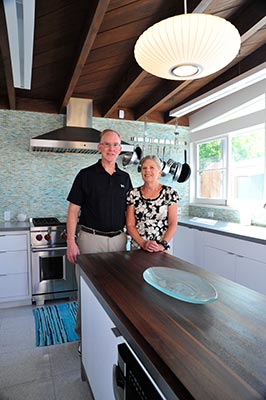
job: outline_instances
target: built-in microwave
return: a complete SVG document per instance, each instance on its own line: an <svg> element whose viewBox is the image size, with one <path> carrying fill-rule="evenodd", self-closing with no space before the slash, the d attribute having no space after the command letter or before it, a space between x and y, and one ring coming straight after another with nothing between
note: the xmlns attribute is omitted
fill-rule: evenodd
<svg viewBox="0 0 266 400"><path fill-rule="evenodd" d="M113 383L114 395L116 400L166 400L158 391L132 352L125 343L123 343L118 345L118 364L113 366Z"/></svg>

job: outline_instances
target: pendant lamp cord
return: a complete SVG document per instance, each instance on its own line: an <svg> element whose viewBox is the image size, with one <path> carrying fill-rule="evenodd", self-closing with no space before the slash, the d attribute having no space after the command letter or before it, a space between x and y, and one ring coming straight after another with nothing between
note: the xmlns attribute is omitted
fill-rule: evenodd
<svg viewBox="0 0 266 400"><path fill-rule="evenodd" d="M184 14L187 14L187 2L188 1L184 0Z"/></svg>
<svg viewBox="0 0 266 400"><path fill-rule="evenodd" d="M143 145L143 156L145 156L146 150L147 134L147 118L145 115L144 120L144 130Z"/></svg>

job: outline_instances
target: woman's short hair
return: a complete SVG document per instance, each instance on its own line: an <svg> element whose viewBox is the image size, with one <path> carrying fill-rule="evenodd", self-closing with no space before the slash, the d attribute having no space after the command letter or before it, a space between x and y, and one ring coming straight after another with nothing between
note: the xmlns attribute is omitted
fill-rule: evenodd
<svg viewBox="0 0 266 400"><path fill-rule="evenodd" d="M156 164L159 170L163 169L162 168L162 165L160 160L158 156L154 155L148 155L144 157L143 157L140 162L140 166L142 167L143 163L148 160L154 161Z"/></svg>

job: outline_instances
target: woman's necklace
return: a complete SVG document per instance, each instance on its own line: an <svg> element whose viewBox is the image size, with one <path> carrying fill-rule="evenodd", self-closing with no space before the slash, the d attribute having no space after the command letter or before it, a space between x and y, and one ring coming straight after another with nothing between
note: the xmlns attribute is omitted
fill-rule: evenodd
<svg viewBox="0 0 266 400"><path fill-rule="evenodd" d="M141 188L141 190L143 197L151 199L157 198L161 190L162 186L163 185L159 184L155 186L157 187L151 188L145 187L145 185L144 184Z"/></svg>

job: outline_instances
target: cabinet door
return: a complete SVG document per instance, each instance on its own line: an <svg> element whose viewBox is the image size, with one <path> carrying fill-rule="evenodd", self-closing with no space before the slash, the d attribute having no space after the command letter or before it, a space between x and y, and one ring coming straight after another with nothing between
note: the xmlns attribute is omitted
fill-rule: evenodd
<svg viewBox="0 0 266 400"><path fill-rule="evenodd" d="M95 400L114 400L112 375L113 365L117 363L117 345L125 340L121 337L116 337L111 329L116 327L81 276L81 304L82 342L82 362L86 372Z"/></svg>
<svg viewBox="0 0 266 400"><path fill-rule="evenodd" d="M266 263L261 262L256 260L245 257L240 256L236 256L236 282L263 294L266 294Z"/></svg>
<svg viewBox="0 0 266 400"><path fill-rule="evenodd" d="M10 251L23 250L27 250L27 234L0 234L0 251Z"/></svg>
<svg viewBox="0 0 266 400"><path fill-rule="evenodd" d="M209 271L217 274L233 281L235 281L235 255L226 251L211 247L205 245L204 250L203 259L204 257L203 266L204 268Z"/></svg>
<svg viewBox="0 0 266 400"><path fill-rule="evenodd" d="M28 256L27 251L0 251L0 275L3 274L8 274L27 273L28 265Z"/></svg>
<svg viewBox="0 0 266 400"><path fill-rule="evenodd" d="M204 233L202 230L198 229L194 229L194 264L203 268L203 262L204 248L203 243L204 237Z"/></svg>
<svg viewBox="0 0 266 400"><path fill-rule="evenodd" d="M173 241L173 255L177 257L186 261L194 264L195 263L194 244L194 229L178 225Z"/></svg>
<svg viewBox="0 0 266 400"><path fill-rule="evenodd" d="M1 301L16 300L16 298L20 297L24 297L29 295L28 274L8 274L10 275L0 273L0 299Z"/></svg>

